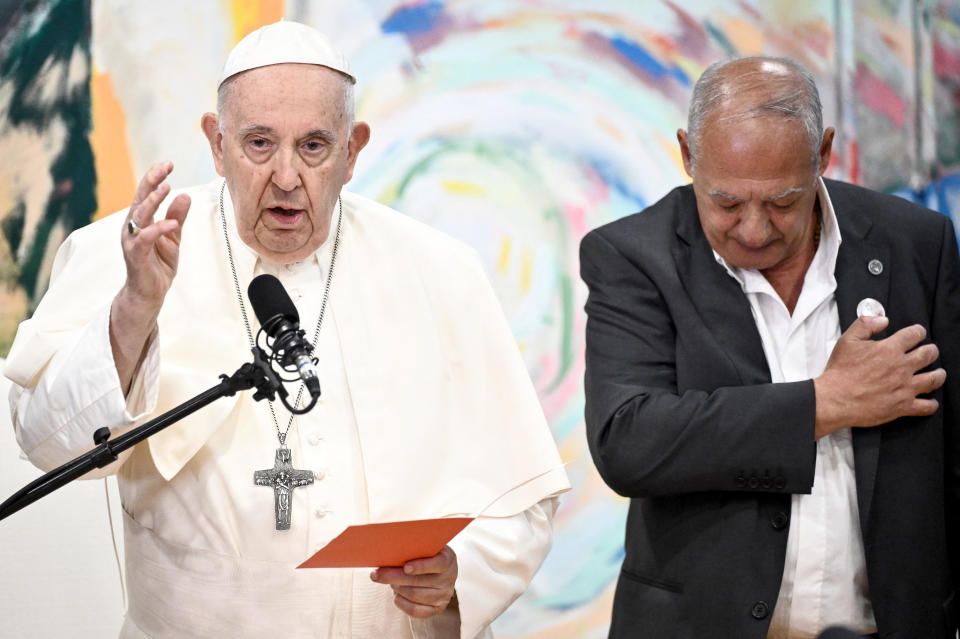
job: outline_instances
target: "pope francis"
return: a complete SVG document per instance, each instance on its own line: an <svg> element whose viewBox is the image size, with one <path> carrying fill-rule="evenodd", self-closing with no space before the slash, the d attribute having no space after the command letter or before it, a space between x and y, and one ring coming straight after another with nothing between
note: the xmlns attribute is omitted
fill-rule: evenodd
<svg viewBox="0 0 960 639"><path fill-rule="evenodd" d="M169 161L156 164L143 176L131 207L72 233L57 253L50 288L32 318L21 325L4 373L15 383L9 400L19 445L36 467L51 469L91 448L93 431L108 425L115 436L182 403L246 361L259 326L244 291L253 276L275 275L290 294L317 355L322 396L313 410L301 417L244 393L210 405L127 451L105 471L117 474L124 514L128 608L121 637L491 637L488 626L525 588L549 549L556 496L569 487L547 425L507 324L475 255L459 243L382 205L342 190L371 134L367 123L353 121L353 78L342 55L316 29L282 21L249 34L230 54L219 84L217 109L200 120L221 180L173 193L165 181L173 168ZM349 525L477 512L494 503L439 553L395 568L295 570L296 566ZM275 516L274 492L253 476L274 462L300 470L290 496L288 529Z"/></svg>

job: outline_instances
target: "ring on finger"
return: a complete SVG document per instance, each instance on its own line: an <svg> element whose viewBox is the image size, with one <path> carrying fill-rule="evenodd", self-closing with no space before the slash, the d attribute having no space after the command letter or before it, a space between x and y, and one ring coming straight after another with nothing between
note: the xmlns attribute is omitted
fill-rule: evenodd
<svg viewBox="0 0 960 639"><path fill-rule="evenodd" d="M141 231L141 227L136 223L132 217L127 221L127 230L129 234L135 236Z"/></svg>

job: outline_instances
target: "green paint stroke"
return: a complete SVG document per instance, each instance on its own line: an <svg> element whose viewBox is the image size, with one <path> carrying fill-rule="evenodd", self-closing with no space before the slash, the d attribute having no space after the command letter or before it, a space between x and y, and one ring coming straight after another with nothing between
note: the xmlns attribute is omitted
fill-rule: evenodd
<svg viewBox="0 0 960 639"><path fill-rule="evenodd" d="M8 110L0 115L5 128L31 128L42 132L56 119L67 129L64 146L49 168L53 188L44 211L32 228L26 228L26 210L23 202L15 202L10 210L0 212L0 228L11 251L10 260L16 260L16 274L4 273L2 284L10 288L19 287L26 291L31 313L46 289L47 282L40 279L49 266L43 262L53 252L46 250L58 226L66 233L89 223L96 210L96 179L92 152L88 139L91 128L91 100L89 83L91 23L90 0L48 0L35 3L17 17L5 39L10 46L0 65L0 82L11 87L11 98ZM85 58L89 76L56 86L53 99L38 101L36 86L49 79L42 76L44 70L59 78L62 69L69 66L75 54ZM9 336L1 335L0 345L7 344ZM29 246L20 246L27 237L33 238ZM6 354L6 346L0 346L0 357Z"/></svg>
<svg viewBox="0 0 960 639"><path fill-rule="evenodd" d="M432 166L445 156L454 153L463 153L485 159L497 164L510 164L517 173L524 175L528 184L542 184L540 177L531 167L532 163L525 155L515 150L524 145L498 145L479 140L466 140L432 139L430 146L434 147L405 171L396 188L396 199L401 200L412 182L431 170ZM559 348L559 364L557 373L547 386L547 392L552 392L558 388L571 368L574 360L573 337L573 308L574 302L573 287L569 276L561 268L557 268L557 285L560 295L562 323ZM565 247L569 237L566 221L558 206L548 206L542 216L552 225L560 247ZM546 194L551 192L549 188L544 187Z"/></svg>

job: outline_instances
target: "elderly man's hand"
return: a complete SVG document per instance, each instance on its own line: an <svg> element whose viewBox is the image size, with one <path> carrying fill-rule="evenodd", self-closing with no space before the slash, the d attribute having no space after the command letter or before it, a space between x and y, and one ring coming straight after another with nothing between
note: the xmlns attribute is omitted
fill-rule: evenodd
<svg viewBox="0 0 960 639"><path fill-rule="evenodd" d="M371 579L378 583L389 584L395 592L394 604L402 611L411 617L426 618L439 614L446 609L454 595L454 588L458 572L456 555L450 546L446 546L434 557L411 560L402 567L381 567L371 573Z"/></svg>
<svg viewBox="0 0 960 639"><path fill-rule="evenodd" d="M164 181L173 169L172 162L162 162L153 165L141 180L121 232L121 244L126 265L126 282L111 305L110 330L111 346L122 389L126 392L147 340L154 327L165 296L171 285L177 270L182 226L190 206L190 197L182 193L171 203L163 220L154 223L153 216L171 188Z"/></svg>
<svg viewBox="0 0 960 639"><path fill-rule="evenodd" d="M918 397L932 392L943 385L947 375L943 368L918 372L934 363L940 354L935 344L920 344L926 337L926 330L920 325L907 326L881 341L869 339L885 328L889 321L887 317L863 317L857 319L839 339L832 352L823 374L814 380L816 396L816 438L821 437L844 427L864 427L875 426L903 416L923 416L935 413L939 405L935 399Z"/></svg>
<svg viewBox="0 0 960 639"><path fill-rule="evenodd" d="M186 195L179 195L171 204L164 219L154 223L153 218L159 206L170 190L170 186L164 181L174 168L171 162L162 162L153 165L144 176L138 187L134 201L129 210L122 232L121 243L127 270L127 278L123 292L135 300L151 309L159 309L176 273L178 260L181 229L190 205L190 198Z"/></svg>

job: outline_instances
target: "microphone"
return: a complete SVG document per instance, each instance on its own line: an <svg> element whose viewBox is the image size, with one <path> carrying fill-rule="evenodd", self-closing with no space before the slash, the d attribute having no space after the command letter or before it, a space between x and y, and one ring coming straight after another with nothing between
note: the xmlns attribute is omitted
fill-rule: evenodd
<svg viewBox="0 0 960 639"><path fill-rule="evenodd" d="M862 635L847 628L842 626L832 626L822 631L817 637L817 639L862 639Z"/></svg>
<svg viewBox="0 0 960 639"><path fill-rule="evenodd" d="M282 367L294 366L312 398L318 398L321 392L317 370L312 357L313 347L306 338L303 330L299 328L299 315L295 306L279 280L272 275L264 274L254 278L248 288L248 295L255 314L263 329L273 340L273 350Z"/></svg>

